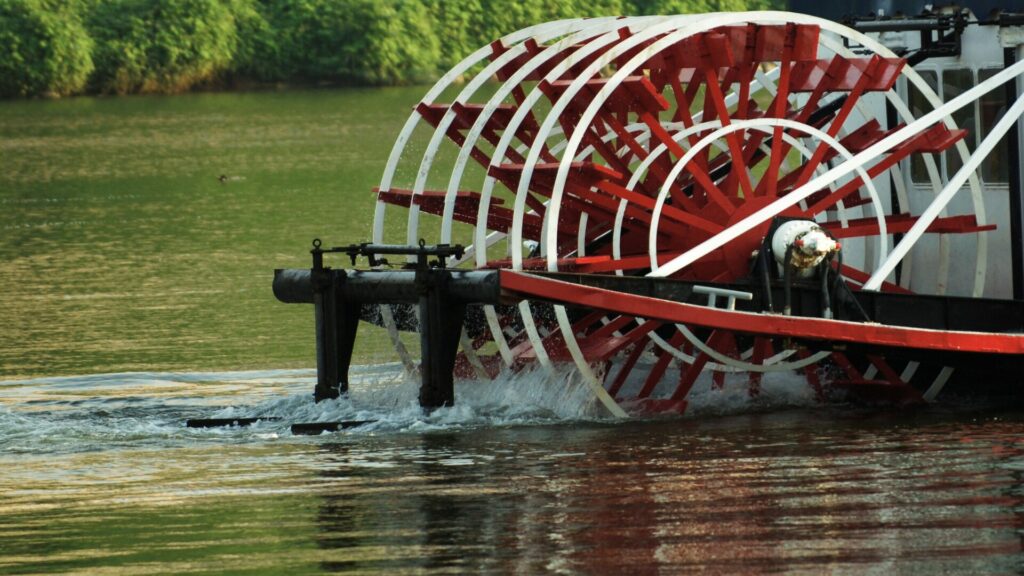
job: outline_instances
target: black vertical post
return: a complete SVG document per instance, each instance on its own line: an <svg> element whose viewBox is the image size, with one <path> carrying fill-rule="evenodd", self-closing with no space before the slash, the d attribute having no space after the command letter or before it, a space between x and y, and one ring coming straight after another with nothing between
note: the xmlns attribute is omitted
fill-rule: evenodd
<svg viewBox="0 0 1024 576"><path fill-rule="evenodd" d="M1007 156L1009 180L1009 201L1010 215L1012 293L1014 299L1024 300L1024 189L1022 189L1020 145L1020 120L1018 124L1007 133ZM1005 84L1007 110L1018 98L1017 80L1013 79ZM1004 48L1004 66L1008 67L1014 64L1017 58L1016 48Z"/></svg>
<svg viewBox="0 0 1024 576"><path fill-rule="evenodd" d="M315 319L317 372L317 380L314 392L315 402L338 397L339 367L337 350L339 345L337 319L337 300L332 270L314 267L312 273L314 311Z"/></svg>
<svg viewBox="0 0 1024 576"><path fill-rule="evenodd" d="M344 286L347 276L344 270L333 270L323 265L323 250L317 238L313 243L311 272L310 276L313 297L316 339L317 380L314 390L315 402L337 398L348 391L348 373L360 315L360 304L347 301L344 294Z"/></svg>
<svg viewBox="0 0 1024 576"><path fill-rule="evenodd" d="M348 374L360 319L361 305L357 303L347 302L341 289L336 288L336 351L338 370L335 388L337 392L335 397L340 394L347 394L349 389ZM339 280L343 282L345 277L345 271L338 271Z"/></svg>
<svg viewBox="0 0 1024 576"><path fill-rule="evenodd" d="M452 295L452 273L445 269L445 258L463 256L463 247L444 244L428 247L420 240L418 247L362 244L345 247L323 248L319 239L314 239L312 251L312 266L308 274L299 270L275 270L274 293L283 302L312 302L314 306L316 341L317 377L314 395L316 401L337 398L349 390L348 374L364 301L370 302L396 300L402 303L418 302L420 315L421 371L420 405L427 410L454 405L454 371L466 309L464 298L475 300L463 290ZM408 286L408 273L402 272L394 279L389 272L375 277L381 284L366 283L367 277L377 273L351 273L324 267L324 254L344 252L354 259L360 255L369 256L372 264L384 262L375 259L373 249L388 254L417 255L413 287ZM376 287L385 288L382 294L373 294ZM439 258L433 262L427 260L432 254Z"/></svg>
<svg viewBox="0 0 1024 576"><path fill-rule="evenodd" d="M348 392L348 374L360 316L360 304L346 301L343 288L346 277L345 271L319 267L314 264L312 277L314 307L316 330L317 382L314 391L315 402L336 398Z"/></svg>
<svg viewBox="0 0 1024 576"><path fill-rule="evenodd" d="M444 270L420 268L417 272L417 281L420 287L419 311L420 315L421 367L421 385L419 399L420 406L428 410L454 405L454 369L465 312L465 304L447 297L446 284L450 278L450 273Z"/></svg>

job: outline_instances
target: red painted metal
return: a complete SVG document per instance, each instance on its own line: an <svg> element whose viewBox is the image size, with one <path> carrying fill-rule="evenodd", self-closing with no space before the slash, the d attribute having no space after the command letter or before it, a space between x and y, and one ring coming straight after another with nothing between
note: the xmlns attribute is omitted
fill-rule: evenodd
<svg viewBox="0 0 1024 576"><path fill-rule="evenodd" d="M704 369L711 357L706 352L700 352L695 358L693 363L685 367L681 373L679 382L670 399L674 401L679 401L685 399L691 390L697 379ZM722 332L716 331L709 338L708 344L713 348L718 345L718 340L721 336Z"/></svg>
<svg viewBox="0 0 1024 576"><path fill-rule="evenodd" d="M944 331L816 318L759 314L710 308L606 290L513 271L501 270L501 289L520 296L675 323L694 325L743 333L833 342L844 342L927 350L941 350L995 354L1024 354L1024 334Z"/></svg>
<svg viewBox="0 0 1024 576"><path fill-rule="evenodd" d="M755 364L763 364L766 358L772 355L774 349L771 338L759 336L754 339L751 362ZM749 376L749 394L754 397L760 393L762 373L758 372L751 372Z"/></svg>
<svg viewBox="0 0 1024 576"><path fill-rule="evenodd" d="M819 401L824 401L825 397L824 388L822 384L821 379L818 373L818 367L815 363L801 369L801 371L808 384L815 392L816 396ZM797 349L796 355L799 360L806 360L810 355L806 348L801 347Z"/></svg>
<svg viewBox="0 0 1024 576"><path fill-rule="evenodd" d="M647 342L641 340L635 344L624 361L619 368L614 379L608 389L609 395L616 399L627 378L646 349ZM661 324L654 322L648 322L652 325L652 329L656 329Z"/></svg>
<svg viewBox="0 0 1024 576"><path fill-rule="evenodd" d="M982 226L977 224L976 215L967 215L938 218L927 228L927 232L949 234L970 233L995 230L997 225L991 224ZM842 227L840 222L828 222L821 226L827 230L837 239L866 236L878 236L880 232L877 218L849 219L847 227ZM918 218L909 214L885 216L887 234L904 233L910 230Z"/></svg>
<svg viewBox="0 0 1024 576"><path fill-rule="evenodd" d="M660 382L674 357L666 351L658 349L659 356L657 361L651 369L646 378L643 386L636 398L648 398L654 391ZM677 332L668 342L670 346L678 348L684 342L684 338L682 334Z"/></svg>
<svg viewBox="0 0 1024 576"><path fill-rule="evenodd" d="M898 58L879 58L875 65L870 58L845 58L836 56L829 60L804 61L796 63L793 70L792 92L810 92L822 84L827 91L852 91L861 80L867 77L868 81L862 88L866 91L886 91L891 89L899 77L900 72L905 64L905 60Z"/></svg>

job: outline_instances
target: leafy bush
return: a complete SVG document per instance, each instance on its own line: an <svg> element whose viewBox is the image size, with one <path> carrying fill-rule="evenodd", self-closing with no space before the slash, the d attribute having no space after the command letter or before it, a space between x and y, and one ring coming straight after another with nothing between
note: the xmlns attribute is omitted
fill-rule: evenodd
<svg viewBox="0 0 1024 576"><path fill-rule="evenodd" d="M714 12L786 9L786 0L633 0L636 14L678 14L691 13L696 14Z"/></svg>
<svg viewBox="0 0 1024 576"><path fill-rule="evenodd" d="M436 77L474 51L511 32L539 23L566 18L639 14L669 14L784 7L783 0L487 0L0 0L0 97L77 93L87 85L94 91L111 93L176 92L221 80L376 85L411 83Z"/></svg>
<svg viewBox="0 0 1024 576"><path fill-rule="evenodd" d="M418 0L266 0L265 5L269 22L277 30L281 54L281 75L286 78L307 81L373 85L407 83L437 74L440 53L433 23L425 6Z"/></svg>
<svg viewBox="0 0 1024 576"><path fill-rule="evenodd" d="M432 17L434 32L440 47L439 67L443 70L449 69L482 46L486 45L497 38L487 38L483 33L489 15L485 12L484 5L485 0L427 0L426 4Z"/></svg>
<svg viewBox="0 0 1024 576"><path fill-rule="evenodd" d="M19 97L43 95L66 95L78 92L84 87L94 65L90 55L92 43L76 12L67 5L39 0L6 0L0 3L0 90L0 97Z"/></svg>
<svg viewBox="0 0 1024 576"><path fill-rule="evenodd" d="M232 77L261 82L271 82L284 80L288 75L284 67L282 49L280 45L279 31L272 25L266 13L267 9L264 2L253 0L229 0L228 5L235 21L238 40L230 68Z"/></svg>
<svg viewBox="0 0 1024 576"><path fill-rule="evenodd" d="M356 14L367 20L357 17L355 21L367 22L369 26L355 26L351 38L359 40L348 47L347 53L353 63L353 79L365 81L372 84L388 84L421 81L437 74L440 60L440 47L431 18L424 5L418 0L394 0L389 2L377 0L359 0L356 4L358 8Z"/></svg>
<svg viewBox="0 0 1024 576"><path fill-rule="evenodd" d="M526 27L551 20L549 14L551 9L556 9L555 3L550 3L544 0L525 0L518 2L509 2L505 0L483 0L486 17L480 30L486 42L495 40L507 34Z"/></svg>
<svg viewBox="0 0 1024 576"><path fill-rule="evenodd" d="M234 17L228 6L218 0L95 0L88 19L89 29L97 43L93 57L96 67L92 85L101 92L127 93L132 92L180 92L198 84L216 79L231 63L238 40Z"/></svg>

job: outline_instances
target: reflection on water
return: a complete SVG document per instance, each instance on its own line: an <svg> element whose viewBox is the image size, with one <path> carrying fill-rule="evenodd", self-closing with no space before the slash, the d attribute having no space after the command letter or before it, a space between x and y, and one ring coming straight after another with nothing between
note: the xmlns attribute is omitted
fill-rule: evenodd
<svg viewBox="0 0 1024 576"><path fill-rule="evenodd" d="M417 439L386 458L389 467L377 468L353 464L347 444L324 444L336 467L321 474L340 479L319 507L320 547L342 552L347 548L381 550L369 567L389 570L413 566L434 569L599 572L710 570L715 572L857 570L897 565L901 570L928 573L949 569L982 572L1017 569L1021 556L1020 480L1012 464L1021 447L1007 447L1005 433L1016 434L1020 425L994 430L946 450L931 444L944 439L948 424L925 429L922 434L884 422L867 423L868 431L852 421L823 435L806 428L805 414L728 420L708 425L648 424L566 430L562 428L494 431L475 436L438 434ZM321 563L327 570L368 568L364 559ZM851 436L837 445L838 434Z"/></svg>
<svg viewBox="0 0 1024 576"><path fill-rule="evenodd" d="M426 417L414 410L415 386L389 366L360 370L350 399L315 406L310 397L314 375L309 371L129 374L7 382L0 395L0 573L192 572L241 570L314 572L461 573L467 572L670 573L695 570L718 572L1021 572L1024 523L1024 417L987 410L874 414L863 409L807 408L706 418L617 423L528 401L544 396L530 387L574 386L559 378L504 381L505 389L466 382L461 406ZM250 428L190 430L181 421L200 414L272 414L294 422L358 416L378 420L373 425L316 437L292 437L284 424L266 422Z"/></svg>

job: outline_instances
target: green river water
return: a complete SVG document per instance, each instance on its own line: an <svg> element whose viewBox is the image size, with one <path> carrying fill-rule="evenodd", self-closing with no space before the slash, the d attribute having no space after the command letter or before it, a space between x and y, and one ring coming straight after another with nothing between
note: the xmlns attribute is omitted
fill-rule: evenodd
<svg viewBox="0 0 1024 576"><path fill-rule="evenodd" d="M307 267L309 242L318 235L337 243L368 240L373 209L372 187L378 182L394 138L423 88L235 94L13 102L0 104L0 282L5 288L0 300L4 329L0 334L0 378L180 368L294 367L310 365L311 315L277 304L269 289L274 267Z"/></svg>

